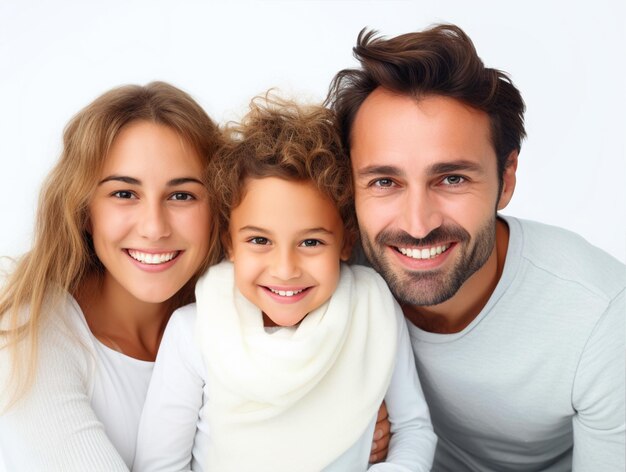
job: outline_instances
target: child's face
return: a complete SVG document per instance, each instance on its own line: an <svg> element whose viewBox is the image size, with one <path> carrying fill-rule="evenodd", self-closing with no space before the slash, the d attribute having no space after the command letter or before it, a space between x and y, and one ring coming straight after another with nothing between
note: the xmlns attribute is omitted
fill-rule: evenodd
<svg viewBox="0 0 626 472"><path fill-rule="evenodd" d="M338 211L333 203L310 183L290 181L273 177L250 179L246 182L245 195L241 203L232 211L229 230L231 241L228 257L234 264L236 286L246 298L256 305L278 326L293 326L300 322L307 314L320 306L330 298L338 283L340 260L346 260L349 254L349 248L344 242L344 228Z"/></svg>

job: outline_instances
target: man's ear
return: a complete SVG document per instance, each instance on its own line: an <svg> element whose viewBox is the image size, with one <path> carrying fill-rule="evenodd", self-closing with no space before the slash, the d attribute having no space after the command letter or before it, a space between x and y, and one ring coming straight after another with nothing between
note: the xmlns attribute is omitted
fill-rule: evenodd
<svg viewBox="0 0 626 472"><path fill-rule="evenodd" d="M502 181L502 188L498 202L497 210L502 210L508 205L513 195L516 183L516 173L518 161L518 151L514 150L508 155L506 166L504 170Z"/></svg>

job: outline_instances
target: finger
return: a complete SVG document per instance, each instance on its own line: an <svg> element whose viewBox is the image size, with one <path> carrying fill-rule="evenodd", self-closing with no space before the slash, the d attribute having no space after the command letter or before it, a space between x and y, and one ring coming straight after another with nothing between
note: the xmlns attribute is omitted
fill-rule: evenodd
<svg viewBox="0 0 626 472"><path fill-rule="evenodd" d="M387 449L390 441L390 435L386 435L377 439L375 438L372 442L371 454L372 453L378 453L383 450Z"/></svg>
<svg viewBox="0 0 626 472"><path fill-rule="evenodd" d="M388 417L388 413L385 402L383 401L380 408L379 409L377 417L377 423L387 418Z"/></svg>
<svg viewBox="0 0 626 472"><path fill-rule="evenodd" d="M381 439L390 434L390 423L388 417L376 423L373 439L377 441Z"/></svg>
<svg viewBox="0 0 626 472"><path fill-rule="evenodd" d="M373 464L374 463L380 462L385 460L387 456L388 452L388 448L385 448L370 455L369 462Z"/></svg>

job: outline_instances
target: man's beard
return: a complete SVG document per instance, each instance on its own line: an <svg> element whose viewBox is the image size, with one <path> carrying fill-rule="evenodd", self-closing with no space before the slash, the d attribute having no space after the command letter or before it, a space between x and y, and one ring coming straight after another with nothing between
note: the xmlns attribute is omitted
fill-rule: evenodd
<svg viewBox="0 0 626 472"><path fill-rule="evenodd" d="M383 231L376 236L374 245L362 230L361 237L363 249L373 268L383 276L393 294L400 303L417 306L430 306L439 304L453 297L466 280L485 264L494 249L496 234L496 220L494 215L476 234L474 238L463 228L457 225L438 227L423 238L417 240L404 231ZM457 243L457 261L453 267L447 270L441 269L414 271L400 267L398 262L390 261L386 246L397 247L419 247L440 245L453 240Z"/></svg>

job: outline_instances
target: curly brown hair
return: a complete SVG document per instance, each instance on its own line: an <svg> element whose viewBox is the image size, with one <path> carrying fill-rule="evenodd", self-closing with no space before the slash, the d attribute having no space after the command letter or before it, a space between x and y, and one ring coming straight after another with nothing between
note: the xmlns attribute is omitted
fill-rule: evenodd
<svg viewBox="0 0 626 472"><path fill-rule="evenodd" d="M352 242L357 238L356 221L353 199L353 188L349 161L345 158L340 135L332 112L322 106L304 105L269 94L256 97L250 102L250 110L239 123L230 123L225 129L226 142L214 160L209 164L210 185L216 193L217 201L216 215L219 219L219 231L225 246L230 243L229 224L231 211L241 203L245 194L245 180L251 178L276 177L290 181L303 181L310 182L336 205L343 222L346 240Z"/></svg>

